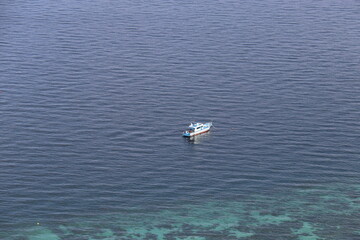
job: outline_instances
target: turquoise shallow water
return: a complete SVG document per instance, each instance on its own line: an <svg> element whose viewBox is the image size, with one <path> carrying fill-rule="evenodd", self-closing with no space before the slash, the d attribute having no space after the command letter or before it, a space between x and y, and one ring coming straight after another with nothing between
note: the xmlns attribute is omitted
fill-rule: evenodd
<svg viewBox="0 0 360 240"><path fill-rule="evenodd" d="M17 1L3 0L0 6L0 239L10 240L145 239L242 239L353 240L359 238L359 209L360 75L360 6L358 1L348 0L311 1L305 0L295 2L279 0L252 1L145 1L111 0ZM181 134L191 121L213 121L214 127L210 132L192 139L183 139Z"/></svg>
<svg viewBox="0 0 360 240"><path fill-rule="evenodd" d="M271 239L273 235L278 239L298 239L305 240L328 239L357 239L360 235L358 222L360 215L360 206L359 202L360 188L358 184L351 186L335 186L328 188L305 189L286 193L276 193L272 195L263 195L259 194L251 195L236 200L210 201L195 205L184 204L160 210L133 209L126 214L116 213L91 217L53 226L46 223L39 223L34 226L25 228L10 239L20 239L27 238L32 240L83 239L102 239L106 240L119 239L227 239Z"/></svg>

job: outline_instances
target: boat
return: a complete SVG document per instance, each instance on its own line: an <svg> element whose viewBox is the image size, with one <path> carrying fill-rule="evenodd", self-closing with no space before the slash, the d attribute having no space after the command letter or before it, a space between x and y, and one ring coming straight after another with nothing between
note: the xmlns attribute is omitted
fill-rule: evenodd
<svg viewBox="0 0 360 240"><path fill-rule="evenodd" d="M212 122L202 123L197 122L195 123L191 123L188 128L190 128L189 129L183 132L183 136L186 137L190 137L207 132L209 131L212 126Z"/></svg>

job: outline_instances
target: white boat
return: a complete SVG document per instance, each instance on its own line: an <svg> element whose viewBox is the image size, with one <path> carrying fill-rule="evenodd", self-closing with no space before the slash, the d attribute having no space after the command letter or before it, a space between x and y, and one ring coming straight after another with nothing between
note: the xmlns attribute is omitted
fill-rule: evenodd
<svg viewBox="0 0 360 240"><path fill-rule="evenodd" d="M204 133L209 131L212 126L212 122L209 122L205 123L192 123L189 125L189 129L183 132L183 136L185 137L189 137Z"/></svg>

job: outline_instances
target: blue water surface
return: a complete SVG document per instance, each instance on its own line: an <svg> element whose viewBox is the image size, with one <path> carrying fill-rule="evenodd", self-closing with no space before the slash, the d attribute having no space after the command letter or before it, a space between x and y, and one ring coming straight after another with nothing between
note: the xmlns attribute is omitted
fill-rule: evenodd
<svg viewBox="0 0 360 240"><path fill-rule="evenodd" d="M156 239L177 240L248 239L349 240L360 239L360 147L360 2L355 0L299 1L269 0L173 1L101 0L19 1L2 0L0 7L0 239L11 240L101 240ZM191 121L213 121L214 127L210 132L191 139L182 138L181 134Z"/></svg>

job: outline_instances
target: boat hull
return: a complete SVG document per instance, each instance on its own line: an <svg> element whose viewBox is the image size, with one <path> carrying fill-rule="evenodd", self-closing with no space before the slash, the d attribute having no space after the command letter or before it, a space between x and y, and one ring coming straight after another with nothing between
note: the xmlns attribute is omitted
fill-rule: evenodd
<svg viewBox="0 0 360 240"><path fill-rule="evenodd" d="M209 131L211 127L209 127L209 128L201 130L201 131L190 133L185 133L184 132L183 137L190 137L205 133Z"/></svg>

